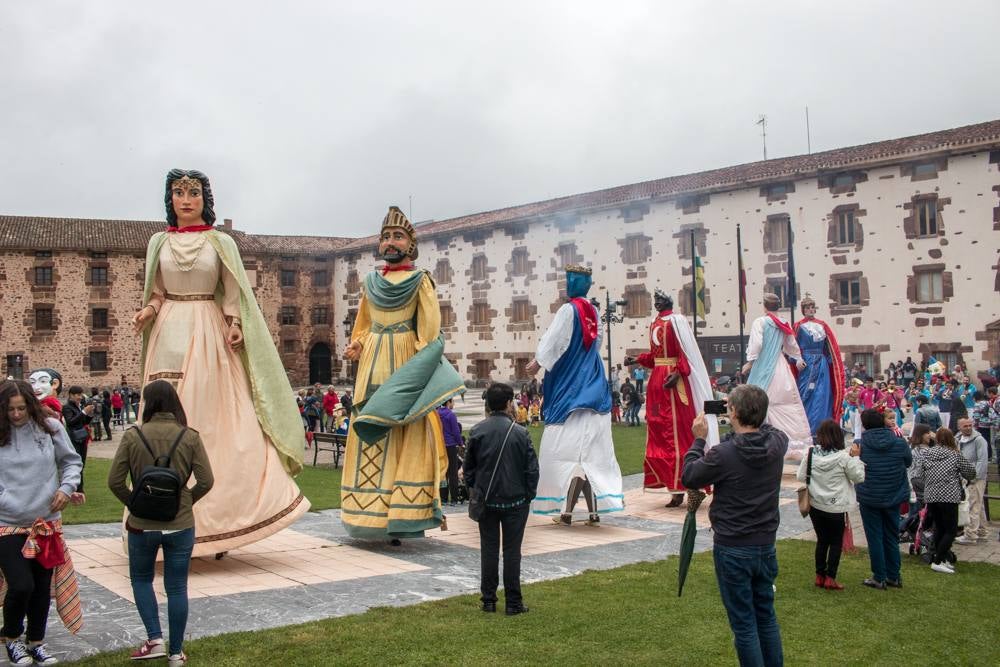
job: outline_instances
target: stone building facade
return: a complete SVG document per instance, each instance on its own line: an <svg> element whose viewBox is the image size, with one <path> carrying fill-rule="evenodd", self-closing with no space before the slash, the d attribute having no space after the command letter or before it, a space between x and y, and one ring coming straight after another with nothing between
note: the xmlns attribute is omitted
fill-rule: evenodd
<svg viewBox="0 0 1000 667"><path fill-rule="evenodd" d="M655 286L674 294L677 309L690 312L691 242L705 269L706 314L697 328L710 372L729 372L739 357L736 227L741 227L749 304L748 323L760 313L760 299L766 290L785 297L789 228L793 234L798 296L810 294L838 334L847 363L858 361L877 373L895 359L933 357L977 370L1000 361L1000 120L924 135L662 179L420 225L420 266L431 272L438 286L447 355L468 380L519 379L564 295L563 265L582 262L594 267L593 297L625 301L623 322L612 326L612 360L645 348ZM0 298L0 341L9 371L12 357L25 356L78 372L84 385L101 378L137 377L138 345L126 325L139 304L144 242L162 224L121 221L69 221L0 217L0 275L7 286ZM362 276L377 265L374 236L362 239L247 235L233 231L293 383L351 375L351 367L338 361L358 306ZM115 247L98 243L59 245L49 228L106 225L107 236L122 239ZM35 270L50 263L56 290L37 284ZM109 285L88 284L88 272L106 263ZM92 313L107 304L107 328L94 329ZM35 317L51 303L52 325L41 330Z"/></svg>

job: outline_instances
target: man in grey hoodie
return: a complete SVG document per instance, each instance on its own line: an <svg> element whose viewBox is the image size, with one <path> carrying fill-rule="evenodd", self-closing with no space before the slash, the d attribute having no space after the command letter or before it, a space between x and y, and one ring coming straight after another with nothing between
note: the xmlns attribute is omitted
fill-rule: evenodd
<svg viewBox="0 0 1000 667"><path fill-rule="evenodd" d="M714 535L713 553L718 585L734 637L734 644L741 665L783 665L780 630L774 609L774 582L778 574L775 541L780 519L778 506L784 456L788 448L788 436L763 422L767 414L768 397L764 390L754 385L739 385L728 395L728 414L733 430L717 445L706 452L707 423L703 414L699 414L691 428L696 439L686 455L681 479L685 488L694 489L714 485L714 496L708 512Z"/></svg>
<svg viewBox="0 0 1000 667"><path fill-rule="evenodd" d="M984 502L984 497L987 477L988 451L986 440L974 427L973 420L967 417L959 419L957 439L962 455L975 467L976 474L974 481L968 483L966 488L969 507L969 519L965 527L963 536L954 541L959 544L970 545L987 539L988 533Z"/></svg>

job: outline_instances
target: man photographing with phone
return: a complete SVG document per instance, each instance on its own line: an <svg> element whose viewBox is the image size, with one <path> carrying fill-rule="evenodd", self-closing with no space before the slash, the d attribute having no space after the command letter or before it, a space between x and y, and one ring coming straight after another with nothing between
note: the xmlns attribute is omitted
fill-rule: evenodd
<svg viewBox="0 0 1000 667"><path fill-rule="evenodd" d="M733 431L706 452L706 437L709 431L704 411L695 418L692 429L695 440L684 459L682 482L688 489L714 485L714 496L708 512L714 535L713 555L718 585L734 637L734 644L741 665L782 665L783 659L780 631L774 610L774 582L778 573L775 545L776 533L780 520L778 505L784 457L788 447L788 436L764 423L768 408L768 395L755 385L739 385L728 396L727 414ZM705 408L719 409L718 401L705 401Z"/></svg>

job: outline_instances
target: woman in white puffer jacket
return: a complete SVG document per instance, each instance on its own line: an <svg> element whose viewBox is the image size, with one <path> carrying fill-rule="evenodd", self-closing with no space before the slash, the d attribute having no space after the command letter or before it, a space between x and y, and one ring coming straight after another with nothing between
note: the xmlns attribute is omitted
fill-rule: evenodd
<svg viewBox="0 0 1000 667"><path fill-rule="evenodd" d="M858 457L857 446L853 446L850 451L845 450L843 430L834 420L825 420L818 427L813 446L799 466L797 478L805 482L809 473L808 489L811 507L809 515L817 536L817 543L815 552L816 574L815 585L830 590L843 590L843 586L836 581L848 511L856 502L854 485L863 481L865 477L864 465Z"/></svg>

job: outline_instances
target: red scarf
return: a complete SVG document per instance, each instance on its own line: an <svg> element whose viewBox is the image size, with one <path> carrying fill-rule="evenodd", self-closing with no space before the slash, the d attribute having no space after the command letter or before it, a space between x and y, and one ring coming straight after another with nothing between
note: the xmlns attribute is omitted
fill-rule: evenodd
<svg viewBox="0 0 1000 667"><path fill-rule="evenodd" d="M596 339L598 330L597 327L597 313L595 307L587 300L581 297L577 297L570 300L580 318L584 348L588 351Z"/></svg>
<svg viewBox="0 0 1000 667"><path fill-rule="evenodd" d="M384 277L388 272L399 271L409 271L415 268L412 263L400 264L387 264L382 267L381 272Z"/></svg>
<svg viewBox="0 0 1000 667"><path fill-rule="evenodd" d="M201 225L197 225L185 227L169 226L167 227L166 231L172 233L201 232L213 229L212 225L205 224Z"/></svg>
<svg viewBox="0 0 1000 667"><path fill-rule="evenodd" d="M766 314L771 318L774 323L778 328L780 330L787 335L794 336L794 332L791 326L787 323L778 318L774 313L768 311Z"/></svg>

